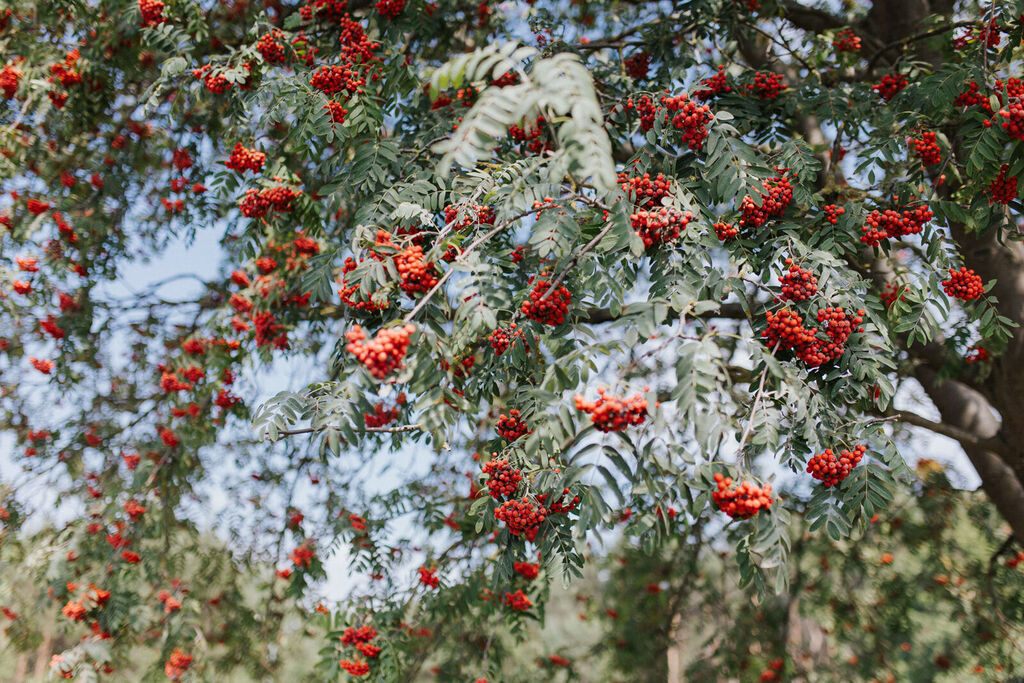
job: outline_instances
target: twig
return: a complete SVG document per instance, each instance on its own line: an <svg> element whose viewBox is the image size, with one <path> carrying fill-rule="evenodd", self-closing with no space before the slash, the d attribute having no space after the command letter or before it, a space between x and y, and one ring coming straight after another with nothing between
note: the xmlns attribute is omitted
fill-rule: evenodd
<svg viewBox="0 0 1024 683"><path fill-rule="evenodd" d="M421 431L423 427L419 424L411 424L392 427L367 427L359 431L367 433L400 433L416 431ZM327 430L340 430L338 426L325 425L320 427L309 427L290 430L284 430L278 431L278 437L314 433ZM270 438L268 433L267 438Z"/></svg>

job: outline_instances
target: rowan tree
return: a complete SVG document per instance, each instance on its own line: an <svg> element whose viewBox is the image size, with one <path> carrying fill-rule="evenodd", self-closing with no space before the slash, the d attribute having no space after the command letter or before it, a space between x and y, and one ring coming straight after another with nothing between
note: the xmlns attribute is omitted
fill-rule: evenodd
<svg viewBox="0 0 1024 683"><path fill-rule="evenodd" d="M587 544L623 522L648 552L718 527L744 584L760 592L787 592L792 525L841 541L861 532L914 479L901 456L911 425L957 441L1015 542L1024 544L1023 366L1024 274L1019 176L1024 175L1023 4L933 0L801 4L793 0L510 4L368 0L100 0L90 3L0 2L2 118L0 248L0 423L14 444L3 478L0 553L35 589L0 592L10 613L53 612L67 637L50 664L55 676L117 676L138 646L157 652L150 674L183 680L243 666L255 677L278 674L289 609L302 608L322 647L316 675L412 679L425 667L474 681L502 670L501 636L543 615L548 580L580 576ZM224 263L217 277L132 278L165 249L216 236ZM344 546L354 580L342 604L317 604L325 565ZM16 646L31 648L40 634L16 617L6 629ZM212 569L224 563L257 578L240 585ZM265 396L284 373L306 387ZM555 652L541 664L553 672L572 668Z"/></svg>

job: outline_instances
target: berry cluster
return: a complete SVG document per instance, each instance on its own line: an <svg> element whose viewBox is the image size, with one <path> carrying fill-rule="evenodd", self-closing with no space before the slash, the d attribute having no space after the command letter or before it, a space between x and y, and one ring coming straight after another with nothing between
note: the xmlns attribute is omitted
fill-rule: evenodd
<svg viewBox="0 0 1024 683"><path fill-rule="evenodd" d="M882 212L874 209L868 216L862 229L862 235L860 241L871 246L878 246L882 240L890 238L901 237L922 232L924 224L933 219L933 213L927 206L921 205L912 209L900 211L888 209Z"/></svg>
<svg viewBox="0 0 1024 683"><path fill-rule="evenodd" d="M873 85L871 89L878 93L883 101L888 102L907 85L907 79L901 74L895 75L884 75L881 79L880 83Z"/></svg>
<svg viewBox="0 0 1024 683"><path fill-rule="evenodd" d="M992 114L992 107L987 96L980 92L978 83L973 80L967 83L967 89L958 95L954 100L954 104L959 107L978 106L982 107L988 114Z"/></svg>
<svg viewBox="0 0 1024 683"><path fill-rule="evenodd" d="M370 643L378 635L376 629L370 625L365 625L357 628L347 627L340 639L342 645L354 647L361 654L368 659L373 659L378 657L381 651L380 647ZM369 672L369 668L365 661L355 658L351 660L343 659L339 663L341 667L353 676L360 676Z"/></svg>
<svg viewBox="0 0 1024 683"><path fill-rule="evenodd" d="M905 294L908 288L892 283L886 283L879 295L880 300L884 303L888 310L895 302L898 295L901 300L906 301L906 297Z"/></svg>
<svg viewBox="0 0 1024 683"><path fill-rule="evenodd" d="M343 267L343 273L341 281L341 288L338 293L343 303L354 308L371 312L383 310L389 307L390 303L385 299L380 303L376 303L370 299L364 300L357 300L353 298L358 292L360 285L357 283L349 285L347 280L344 276L357 268L357 262L351 257L347 257Z"/></svg>
<svg viewBox="0 0 1024 683"><path fill-rule="evenodd" d="M651 56L646 52L639 52L624 60L623 65L628 75L634 80L641 80L646 78L648 74Z"/></svg>
<svg viewBox="0 0 1024 683"><path fill-rule="evenodd" d="M151 27L167 21L162 15L165 5L161 0L138 0L138 6L141 16L141 20L140 25L144 27Z"/></svg>
<svg viewBox="0 0 1024 683"><path fill-rule="evenodd" d="M739 228L728 223L720 222L713 225L717 238L722 242L726 242L731 240L738 236L739 232Z"/></svg>
<svg viewBox="0 0 1024 683"><path fill-rule="evenodd" d="M770 218L781 216L793 198L792 186L783 169L775 169L780 174L762 182L761 206L757 204L749 195L744 196L741 205L741 216L738 222L740 227L762 227Z"/></svg>
<svg viewBox="0 0 1024 683"><path fill-rule="evenodd" d="M969 349L965 359L965 363L976 363L989 361L991 357L989 350L982 346L974 346Z"/></svg>
<svg viewBox="0 0 1024 683"><path fill-rule="evenodd" d="M671 196L671 184L660 172L653 180L648 172L641 176L630 176L624 172L619 172L618 179L621 188L636 206L644 208L652 208L661 206L663 199Z"/></svg>
<svg viewBox="0 0 1024 683"><path fill-rule="evenodd" d="M647 248L669 243L676 240L692 219L692 215L689 211L684 213L674 208L664 206L659 209L651 210L639 209L630 216L632 226Z"/></svg>
<svg viewBox="0 0 1024 683"><path fill-rule="evenodd" d="M463 230L475 224L486 225L494 225L496 219L496 215L490 206L482 205L476 205L470 208L453 206L449 205L444 208L444 216L445 224L451 226L453 230L458 231Z"/></svg>
<svg viewBox="0 0 1024 683"><path fill-rule="evenodd" d="M543 273L540 277L531 277L529 282L534 284L529 296L529 301L524 302L521 307L521 311L525 316L542 324L556 326L563 323L571 300L571 294L565 286L556 286L550 294L546 294L551 287L551 283Z"/></svg>
<svg viewBox="0 0 1024 683"><path fill-rule="evenodd" d="M386 19L393 20L401 14L405 6L405 0L377 0L375 7L379 14Z"/></svg>
<svg viewBox="0 0 1024 683"><path fill-rule="evenodd" d="M546 518L548 511L541 505L535 503L525 497L521 500L510 500L504 503L494 511L495 519L505 524L511 534L516 535L527 534L528 536L535 535L536 531Z"/></svg>
<svg viewBox="0 0 1024 683"><path fill-rule="evenodd" d="M546 120L544 116L538 116L532 124L526 123L525 129L516 125L509 126L509 136L515 142L520 143L524 143L527 150L532 153L539 154L548 149L548 142L543 138L546 128Z"/></svg>
<svg viewBox="0 0 1024 683"><path fill-rule="evenodd" d="M866 446L860 445L854 447L853 451L843 450L837 458L831 449L826 449L823 453L813 456L808 463L806 470L814 478L820 481L827 487L831 487L843 481L860 461L866 451Z"/></svg>
<svg viewBox="0 0 1024 683"><path fill-rule="evenodd" d="M850 29L845 29L838 32L832 42L832 44L837 53L854 52L861 50L861 39Z"/></svg>
<svg viewBox="0 0 1024 683"><path fill-rule="evenodd" d="M662 96L662 103L669 112L675 112L670 121L674 128L683 131L682 140L691 151L701 151L708 134L707 125L712 119L709 106L698 103L690 99L684 92L674 97ZM670 115L666 113L666 120Z"/></svg>
<svg viewBox="0 0 1024 683"><path fill-rule="evenodd" d="M516 561L513 566L513 570L529 581L536 579L539 574L540 563L534 563L524 562Z"/></svg>
<svg viewBox="0 0 1024 683"><path fill-rule="evenodd" d="M17 92L22 72L10 64L6 64L0 72L0 89L3 89L5 99L10 99L14 98Z"/></svg>
<svg viewBox="0 0 1024 683"><path fill-rule="evenodd" d="M829 204L822 207L825 214L825 220L833 225L837 225L839 216L845 213L845 209L841 206L838 206L834 204Z"/></svg>
<svg viewBox="0 0 1024 683"><path fill-rule="evenodd" d="M427 292L437 284L437 272L433 264L425 261L422 247L418 245L411 245L394 256L394 262L401 279L400 288L411 296L418 292Z"/></svg>
<svg viewBox="0 0 1024 683"><path fill-rule="evenodd" d="M504 498L510 498L515 495L522 480L522 475L521 471L511 466L507 460L497 460L496 454L492 454L492 460L485 464L482 472L488 476L487 485L489 493L496 501Z"/></svg>
<svg viewBox="0 0 1024 683"><path fill-rule="evenodd" d="M706 78L701 81L703 88L694 92L693 97L701 101L705 101L721 93L729 93L733 89L727 83L727 78L724 65L719 65L716 73L713 77Z"/></svg>
<svg viewBox="0 0 1024 683"><path fill-rule="evenodd" d="M630 426L636 426L641 424L646 420L648 403L639 392L629 399L620 398L606 393L605 388L598 388L599 398L595 401L588 401L578 394L575 398L575 408L589 414L592 422L598 430L604 432L621 431Z"/></svg>
<svg viewBox="0 0 1024 683"><path fill-rule="evenodd" d="M771 484L766 485L762 488L749 482L743 482L734 488L732 479L716 472L714 479L717 485L717 490L712 492L712 497L719 509L735 519L746 519L754 516L759 513L762 509L767 510L774 501L771 496Z"/></svg>
<svg viewBox="0 0 1024 683"><path fill-rule="evenodd" d="M420 583L421 583L429 588L435 588L439 586L439 578L436 576L437 570L436 568L429 568L425 566L421 566L418 570L419 578Z"/></svg>
<svg viewBox="0 0 1024 683"><path fill-rule="evenodd" d="M229 159L225 162L225 166L240 173L250 170L254 173L258 173L262 170L266 160L266 154L255 149L248 149L238 142L235 146Z"/></svg>
<svg viewBox="0 0 1024 683"><path fill-rule="evenodd" d="M828 341L818 338L819 328L805 328L800 315L788 309L766 313L767 328L761 333L770 347L778 346L782 348L791 349L800 360L810 367L817 367L840 357L845 351L845 344L857 325L862 324L864 312L860 309L852 320L841 307L828 307L818 311L816 318Z"/></svg>
<svg viewBox="0 0 1024 683"><path fill-rule="evenodd" d="M537 496L537 500L548 508L549 514L566 514L576 509L581 500L579 496L574 496L566 502L566 498L570 493L570 488L564 488L558 500L548 503L547 500L549 496L545 494Z"/></svg>
<svg viewBox="0 0 1024 683"><path fill-rule="evenodd" d="M279 29L273 29L262 36L256 43L255 48L262 56L265 62L269 64L274 64L283 63L285 59L283 40L283 32Z"/></svg>
<svg viewBox="0 0 1024 683"><path fill-rule="evenodd" d="M258 190L253 188L247 189L245 195L239 202L239 208L243 216L250 218L259 218L264 216L272 210L286 213L290 213L292 209L292 201L301 195L302 191L282 186Z"/></svg>
<svg viewBox="0 0 1024 683"><path fill-rule="evenodd" d="M510 323L509 328L499 328L491 331L488 340L494 353L500 356L518 339L523 337L522 331L517 329L516 323Z"/></svg>
<svg viewBox="0 0 1024 683"><path fill-rule="evenodd" d="M345 659L339 660L339 666L350 675L356 677L366 675L370 671L369 666L366 662L357 658L353 660Z"/></svg>
<svg viewBox="0 0 1024 683"><path fill-rule="evenodd" d="M525 611L532 607L532 603L522 590L518 589L515 593L506 592L504 599L505 604L515 611Z"/></svg>
<svg viewBox="0 0 1024 683"><path fill-rule="evenodd" d="M788 273L780 277L782 295L784 299L796 302L808 299L818 292L817 279L812 272L797 265L787 258L785 262L789 267Z"/></svg>
<svg viewBox="0 0 1024 683"><path fill-rule="evenodd" d="M753 94L756 94L760 100L772 100L776 98L786 86L783 77L779 74L768 72L757 72L753 84L747 85L747 90Z"/></svg>
<svg viewBox="0 0 1024 683"><path fill-rule="evenodd" d="M178 680L186 673L193 663L193 656L182 652L179 648L175 648L164 666L165 675L171 680Z"/></svg>
<svg viewBox="0 0 1024 683"><path fill-rule="evenodd" d="M990 203L999 202L1003 204L1007 204L1017 198L1018 178L1015 176L1006 177L1009 170L1009 164L1002 165L998 174L988 188L990 195Z"/></svg>
<svg viewBox="0 0 1024 683"><path fill-rule="evenodd" d="M383 403L378 403L374 406L373 413L364 413L364 423L367 428L380 428L397 420L401 412L401 407L406 403L406 397L404 393L400 393L396 398L395 405L390 408L385 408Z"/></svg>
<svg viewBox="0 0 1024 683"><path fill-rule="evenodd" d="M401 367L409 344L409 337L415 330L413 325L409 324L402 327L387 328L380 330L372 340L366 343L367 335L358 324L345 333L348 343L345 349L355 356L376 379L382 379L395 370Z"/></svg>
<svg viewBox="0 0 1024 683"><path fill-rule="evenodd" d="M366 84L365 79L357 72L347 66L339 65L323 65L311 76L310 85L328 95L344 91L355 94L363 92L361 88Z"/></svg>
<svg viewBox="0 0 1024 683"><path fill-rule="evenodd" d="M1020 140L1024 140L1024 99L1018 99L1010 103L998 112L999 116L1006 120L1002 122L1001 126L1009 136Z"/></svg>
<svg viewBox="0 0 1024 683"><path fill-rule="evenodd" d="M929 131L923 131L920 139L914 138L909 138L908 141L913 146L916 156L921 160L924 165L928 166L937 164L941 162L941 150L937 142L937 138L936 133Z"/></svg>
<svg viewBox="0 0 1024 683"><path fill-rule="evenodd" d="M944 290L948 296L966 301L978 298L984 294L984 285L981 277L975 274L974 270L962 266L959 271L949 268L950 278L941 282Z"/></svg>
<svg viewBox="0 0 1024 683"><path fill-rule="evenodd" d="M497 422L496 429L499 435L507 441L511 442L533 431L529 428L525 420L519 418L520 412L515 409L510 411L508 416L501 414Z"/></svg>

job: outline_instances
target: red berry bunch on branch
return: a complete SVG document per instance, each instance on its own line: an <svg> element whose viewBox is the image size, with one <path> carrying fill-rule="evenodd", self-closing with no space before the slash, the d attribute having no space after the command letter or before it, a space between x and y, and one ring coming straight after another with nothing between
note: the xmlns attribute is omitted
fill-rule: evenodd
<svg viewBox="0 0 1024 683"><path fill-rule="evenodd" d="M489 336L488 340L494 353L499 356L503 354L516 340L524 338L521 330L517 329L516 323L511 323L507 328L499 328L492 331Z"/></svg>
<svg viewBox="0 0 1024 683"><path fill-rule="evenodd" d="M988 191L990 195L989 203L1000 202L998 203L1007 204L1017 198L1018 178L1015 176L1006 177L1009 170L1009 164L1004 164L996 177L988 187Z"/></svg>
<svg viewBox="0 0 1024 683"><path fill-rule="evenodd" d="M310 85L328 95L344 91L353 94L361 93L366 81L359 73L344 65L323 65L312 75Z"/></svg>
<svg viewBox="0 0 1024 683"><path fill-rule="evenodd" d="M755 516L762 510L767 510L774 501L771 496L771 484L766 485L762 488L750 482L744 482L734 487L732 478L724 477L721 473L717 473L713 476L718 489L712 492L712 497L718 508L734 519L745 519Z"/></svg>
<svg viewBox="0 0 1024 683"><path fill-rule="evenodd" d="M369 299L363 300L354 298L358 293L360 285L357 283L350 285L345 275L355 270L357 266L357 262L351 257L347 257L343 267L343 274L341 280L341 288L338 293L343 303L354 308L370 312L375 312L389 308L390 302L385 299L380 303L376 303Z"/></svg>
<svg viewBox="0 0 1024 683"><path fill-rule="evenodd" d="M965 359L966 363L970 364L989 361L991 357L989 350L982 346L974 346L969 349Z"/></svg>
<svg viewBox="0 0 1024 683"><path fill-rule="evenodd" d="M818 292L817 279L810 271L792 263L792 259L786 258L785 263L790 266L788 272L780 278L782 294L783 298L796 302L808 299Z"/></svg>
<svg viewBox="0 0 1024 683"><path fill-rule="evenodd" d="M739 229L731 224L722 222L720 222L713 225L717 238L722 242L727 242L737 237L739 233Z"/></svg>
<svg viewBox="0 0 1024 683"><path fill-rule="evenodd" d="M511 466L507 460L500 460L496 458L496 454L492 454L492 460L485 464L482 472L488 476L487 485L489 494L496 500L513 497L517 491L522 478L521 471Z"/></svg>
<svg viewBox="0 0 1024 683"><path fill-rule="evenodd" d="M542 116L538 116L532 123L528 122L524 123L525 128L515 125L509 126L509 135L512 140L517 143L524 143L525 148L530 152L538 155L548 149L548 143L543 137L546 130L546 119Z"/></svg>
<svg viewBox="0 0 1024 683"><path fill-rule="evenodd" d="M662 199L671 196L671 184L660 172L653 180L648 172L640 176L630 176L624 172L619 172L618 179L621 188L631 200L636 207L651 208L662 206Z"/></svg>
<svg viewBox="0 0 1024 683"><path fill-rule="evenodd" d="M529 282L533 284L533 288L530 293L529 300L522 304L521 311L525 316L542 324L556 326L563 323L571 301L571 294L567 288L561 285L556 287L548 294L551 284L548 274L542 274L537 277L531 277Z"/></svg>
<svg viewBox="0 0 1024 683"><path fill-rule="evenodd" d="M623 60L623 65L628 75L634 80L641 80L646 78L648 74L651 58L649 53L641 51Z"/></svg>
<svg viewBox="0 0 1024 683"><path fill-rule="evenodd" d="M239 202L239 208L243 216L250 218L258 218L266 216L271 210L279 212L290 213L292 209L292 201L302 195L302 191L282 186L259 190L253 188L247 189L245 195Z"/></svg>
<svg viewBox="0 0 1024 683"><path fill-rule="evenodd" d="M532 581L538 577L540 565L537 563L522 562L518 561L513 564L513 570L522 576L528 581Z"/></svg>
<svg viewBox="0 0 1024 683"><path fill-rule="evenodd" d="M359 324L346 332L345 336L348 341L346 350L355 356L376 379L382 379L395 370L401 367L409 344L409 337L415 330L414 325L408 324L401 327L386 328L379 331L373 340L366 342L367 336Z"/></svg>
<svg viewBox="0 0 1024 683"><path fill-rule="evenodd" d="M576 509L581 500L579 496L568 497L570 493L570 488L564 488L558 498L558 499L549 503L547 494L537 496L537 501L546 506L550 514L566 514Z"/></svg>
<svg viewBox="0 0 1024 683"><path fill-rule="evenodd" d="M1018 99L1011 102L997 113L1004 120L1001 125L1003 129L1010 137L1024 141L1024 99Z"/></svg>
<svg viewBox="0 0 1024 683"><path fill-rule="evenodd" d="M701 81L703 88L694 92L693 97L701 101L705 101L714 97L721 93L728 93L733 90L727 83L727 78L724 65L718 65L716 74L712 77L706 78Z"/></svg>
<svg viewBox="0 0 1024 683"><path fill-rule="evenodd" d="M440 582L438 577L436 576L437 570L436 568L429 568L425 566L421 566L418 570L419 578L420 583L421 583L429 588L434 588L438 587Z"/></svg>
<svg viewBox="0 0 1024 683"><path fill-rule="evenodd" d="M365 625L357 628L347 627L340 639L344 646L354 647L358 652L368 659L374 659L378 657L381 651L380 647L370 643L377 635L376 629L370 625ZM354 676L361 676L369 672L369 665L355 656L352 660L344 659L339 662L341 668Z"/></svg>
<svg viewBox="0 0 1024 683"><path fill-rule="evenodd" d="M511 442L531 432L526 422L519 418L520 412L515 409L510 411L508 416L501 414L497 422L496 429L499 435L507 441Z"/></svg>
<svg viewBox="0 0 1024 683"><path fill-rule="evenodd" d="M461 231L475 224L486 225L494 225L496 218L494 211L490 206L482 205L475 205L471 207L462 207L449 205L444 208L444 218L446 225L450 225L454 231Z"/></svg>
<svg viewBox="0 0 1024 683"><path fill-rule="evenodd" d="M689 211L684 213L676 209L664 206L659 209L651 210L639 209L630 216L632 226L644 243L645 248L650 248L673 242L687 226L692 219L692 215Z"/></svg>
<svg viewBox="0 0 1024 683"><path fill-rule="evenodd" d="M141 16L141 20L140 25L144 27L150 27L158 25L166 20L162 14L166 4L160 0L138 0L138 5Z"/></svg>
<svg viewBox="0 0 1024 683"><path fill-rule="evenodd" d="M533 604L520 588L514 593L505 592L504 603L515 611L527 611Z"/></svg>
<svg viewBox="0 0 1024 683"><path fill-rule="evenodd" d="M527 496L520 500L510 500L504 503L495 510L494 515L495 519L505 524L511 534L516 535L528 534L528 536L535 535L536 531L546 518L548 511L542 505L532 502Z"/></svg>
<svg viewBox="0 0 1024 683"><path fill-rule="evenodd" d="M405 0L377 0L375 7L379 14L386 19L393 20L401 14L405 6Z"/></svg>
<svg viewBox="0 0 1024 683"><path fill-rule="evenodd" d="M761 227L771 218L781 216L793 198L792 186L785 174L785 169L776 169L779 175L764 181L762 185L763 191L761 196L762 202L760 206L747 194L741 202L741 209L742 215L739 221L739 227Z"/></svg>
<svg viewBox="0 0 1024 683"><path fill-rule="evenodd" d="M575 396L575 405L576 409L589 414L592 422L598 430L603 432L622 431L628 427L643 424L647 416L647 400L639 393L628 399L619 398L607 393L603 387L598 389L599 398L595 401L587 401L580 395Z"/></svg>
<svg viewBox="0 0 1024 683"><path fill-rule="evenodd" d="M884 75L879 83L870 88L878 93L882 100L886 102L890 101L896 94L906 87L907 81L905 77L901 74L894 75Z"/></svg>
<svg viewBox="0 0 1024 683"><path fill-rule="evenodd" d="M914 149L916 155L924 165L928 166L937 164L941 162L941 150L937 142L937 138L936 133L929 131L923 131L920 138L908 138L909 142Z"/></svg>
<svg viewBox="0 0 1024 683"><path fill-rule="evenodd" d="M425 261L422 247L418 245L411 245L394 256L394 262L401 278L400 288L412 297L418 292L427 292L437 284L437 272L433 264Z"/></svg>
<svg viewBox="0 0 1024 683"><path fill-rule="evenodd" d="M880 300L884 303L887 309L891 307L895 302L898 295L902 301L906 301L906 297L905 294L908 288L892 283L886 283L879 295Z"/></svg>
<svg viewBox="0 0 1024 683"><path fill-rule="evenodd" d="M231 155L225 163L225 166L240 173L250 170L254 173L259 173L263 168L266 158L266 154L255 149L249 149L245 147L239 142L235 146Z"/></svg>
<svg viewBox="0 0 1024 683"><path fill-rule="evenodd" d="M924 224L931 220L934 214L927 206L921 205L912 209L900 211L888 209L884 211L873 210L868 216L862 229L862 235L860 241L871 246L878 246L882 240L920 233L923 229Z"/></svg>
<svg viewBox="0 0 1024 683"><path fill-rule="evenodd" d="M826 221L833 225L837 225L839 216L845 213L845 209L841 206L838 206L834 204L828 204L823 207Z"/></svg>
<svg viewBox="0 0 1024 683"><path fill-rule="evenodd" d="M843 29L837 33L832 42L832 44L837 53L852 52L858 52L861 48L861 39L850 29Z"/></svg>
<svg viewBox="0 0 1024 683"><path fill-rule="evenodd" d="M749 92L756 95L761 100L772 100L776 98L786 86L782 75L769 72L757 72L755 76L754 82L746 87Z"/></svg>
<svg viewBox="0 0 1024 683"><path fill-rule="evenodd" d="M959 271L949 268L950 278L941 282L945 292L950 297L966 301L981 297L984 293L984 285L981 277L975 274L974 270L962 266Z"/></svg>
<svg viewBox="0 0 1024 683"><path fill-rule="evenodd" d="M827 487L831 487L843 481L860 461L866 451L866 446L858 445L851 451L843 450L837 458L831 449L826 449L823 453L813 456L808 463L806 470L816 479L820 481Z"/></svg>
<svg viewBox="0 0 1024 683"><path fill-rule="evenodd" d="M696 152L701 150L708 135L707 125L712 119L709 106L698 103L690 99L684 92L674 97L662 96L662 103L667 111L666 120L671 116L671 122L674 128L682 131L682 142L686 143L689 149Z"/></svg>
<svg viewBox="0 0 1024 683"><path fill-rule="evenodd" d="M800 315L788 309L783 309L775 313L768 311L766 315L768 325L762 334L771 348L777 346L793 350L797 357L810 367L816 367L836 359L845 352L845 344L857 325L861 324L864 311L858 311L856 316L851 319L841 307L828 307L818 311L816 318L828 340L818 338L819 328L805 328Z"/></svg>

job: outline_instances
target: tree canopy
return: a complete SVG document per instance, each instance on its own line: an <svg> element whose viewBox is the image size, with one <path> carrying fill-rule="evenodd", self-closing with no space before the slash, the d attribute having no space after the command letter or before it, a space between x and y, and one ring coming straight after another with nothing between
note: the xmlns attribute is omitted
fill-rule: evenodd
<svg viewBox="0 0 1024 683"><path fill-rule="evenodd" d="M537 663L516 667L517 639L537 642L553 584L582 582L605 594L601 665L622 674L649 659L668 677L913 676L1021 670L1020 547L1024 547L1024 224L1018 177L1024 175L1024 3L941 0L800 3L795 0L592 1L504 3L338 0L35 0L0 3L0 283L0 444L11 449L0 473L0 592L8 650L46 652L53 677L216 680L218 676L415 679L432 670L444 680L535 678ZM951 439L975 470L984 495L956 491L935 467L909 468L921 429ZM896 638L922 627L928 609L963 624L958 637L992 659L976 663L953 655L954 631L928 630L927 645L901 659ZM583 675L565 651L539 655L547 677ZM684 631L710 644L685 667L677 644ZM857 627L877 636L831 638L830 630ZM707 629L683 622L686 613L712 615ZM863 546L901 540L880 558ZM213 276L195 272L203 260L218 262ZM619 567L595 579L594 564ZM328 562L346 564L325 582Z"/></svg>

